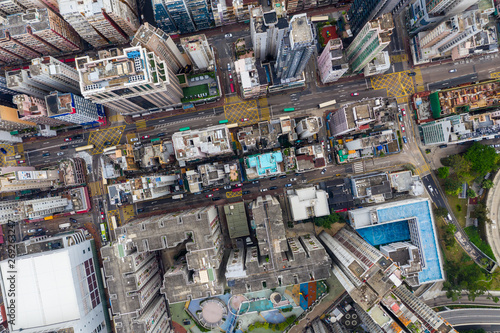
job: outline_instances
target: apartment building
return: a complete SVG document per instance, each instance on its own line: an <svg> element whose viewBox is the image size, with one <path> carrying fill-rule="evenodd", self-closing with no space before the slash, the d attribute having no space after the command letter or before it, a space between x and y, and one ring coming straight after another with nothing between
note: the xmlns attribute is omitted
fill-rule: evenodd
<svg viewBox="0 0 500 333"><path fill-rule="evenodd" d="M262 6L250 9L250 25L251 35L254 53L255 58L259 60L275 59L278 53L278 48L285 34L289 27L288 20L284 17L278 17L275 10L263 13Z"/></svg>
<svg viewBox="0 0 500 333"><path fill-rule="evenodd" d="M0 93L8 95L15 95L19 93L9 88L7 86L7 81L5 77L6 76L0 76Z"/></svg>
<svg viewBox="0 0 500 333"><path fill-rule="evenodd" d="M213 71L215 63L215 58L212 50L207 40L206 35L202 34L186 37L180 38L180 43L185 52L190 59L193 65L195 70L202 71Z"/></svg>
<svg viewBox="0 0 500 333"><path fill-rule="evenodd" d="M392 29L394 28L394 24L392 14L388 13L383 15L380 17L365 24L365 25L346 50L346 56L353 73L358 73L362 71L366 65L388 46L391 40Z"/></svg>
<svg viewBox="0 0 500 333"><path fill-rule="evenodd" d="M46 189L59 186L60 181L59 172L56 170L48 170L38 171L33 167L2 167L0 170L0 193L7 192L13 192L31 189Z"/></svg>
<svg viewBox="0 0 500 333"><path fill-rule="evenodd" d="M6 72L6 79L8 88L22 94L42 99L50 92L50 88L33 80L31 73L28 69L22 69L18 70Z"/></svg>
<svg viewBox="0 0 500 333"><path fill-rule="evenodd" d="M71 186L79 186L87 183L86 176L86 166L85 162L82 158L76 157L69 158L62 160L59 164L59 170L64 182L64 186L68 187Z"/></svg>
<svg viewBox="0 0 500 333"><path fill-rule="evenodd" d="M253 58L243 58L238 60L234 62L234 71L238 77L238 81L241 86L241 93L243 98L256 98L263 96L267 94L267 88L269 84L267 80L265 71L263 67Z"/></svg>
<svg viewBox="0 0 500 333"><path fill-rule="evenodd" d="M58 90L62 92L70 92L76 94L81 94L80 89L78 73L76 69L50 56L40 58L32 59L29 69L31 76L31 80L45 86L53 89L51 90Z"/></svg>
<svg viewBox="0 0 500 333"><path fill-rule="evenodd" d="M60 13L67 22L72 25L79 35L94 47L99 47L106 46L110 44L126 44L139 28L140 22L138 14L137 2L133 0L114 1L110 0L60 0Z"/></svg>
<svg viewBox="0 0 500 333"><path fill-rule="evenodd" d="M324 126L322 117L308 117L298 122L295 128L296 132L300 139L305 139L313 136L318 133L320 129Z"/></svg>
<svg viewBox="0 0 500 333"><path fill-rule="evenodd" d="M0 106L0 130L11 132L11 131L20 130L36 126L36 124L32 122L24 120L19 118L19 115L16 109L1 105Z"/></svg>
<svg viewBox="0 0 500 333"><path fill-rule="evenodd" d="M163 0L167 11L171 19L177 30L181 34L194 32L196 31L196 27L193 21L192 15L188 7L188 2L185 0ZM174 33L177 31L166 31L169 33Z"/></svg>
<svg viewBox="0 0 500 333"><path fill-rule="evenodd" d="M13 103L17 105L17 111L22 120L32 122L38 125L45 125L54 126L67 125L71 123L59 119L50 117L47 110L45 99L35 97L24 94L20 94L13 97Z"/></svg>
<svg viewBox="0 0 500 333"><path fill-rule="evenodd" d="M154 52L149 52L141 46L122 49L113 49L99 52L99 59L93 60L88 56L81 57L76 59L82 94L85 98L113 109L117 110L123 114L131 114L150 109L155 109L179 104L183 93L178 80L170 66L159 58Z"/></svg>
<svg viewBox="0 0 500 333"><path fill-rule="evenodd" d="M7 17L6 23L0 26L0 60L7 63L20 62L47 55L52 55L64 52L76 52L82 49L81 39L71 25L64 20L57 14L48 8L39 9L31 8L25 12L11 15Z"/></svg>
<svg viewBox="0 0 500 333"><path fill-rule="evenodd" d="M153 9L155 21L158 27L159 28L167 33L177 33L178 29L172 17L168 11L167 6L164 0L152 0Z"/></svg>
<svg viewBox="0 0 500 333"><path fill-rule="evenodd" d="M78 95L68 93L52 92L51 94L45 97L47 108L47 113L49 117L57 119L64 122L82 125L87 125L97 123L105 123L105 118L104 110L101 104L97 104Z"/></svg>
<svg viewBox="0 0 500 333"><path fill-rule="evenodd" d="M329 40L320 56L318 58L317 62L318 62L317 66L322 83L325 84L337 81L341 77L348 71L349 67L347 62L343 53L343 44L341 38L337 38Z"/></svg>
<svg viewBox="0 0 500 333"><path fill-rule="evenodd" d="M185 163L191 161L195 161L226 154L230 154L233 152L230 140L230 135L229 131L225 125L216 125L200 130L192 130L180 132L175 132L172 136L172 140L175 151L176 160L181 163Z"/></svg>
<svg viewBox="0 0 500 333"><path fill-rule="evenodd" d="M187 66L188 64L187 60L179 50L170 36L159 28L155 28L146 22L142 25L134 36L131 43L132 46L141 46L147 50L147 51L155 53L161 60L166 62L172 69L175 74L181 69Z"/></svg>

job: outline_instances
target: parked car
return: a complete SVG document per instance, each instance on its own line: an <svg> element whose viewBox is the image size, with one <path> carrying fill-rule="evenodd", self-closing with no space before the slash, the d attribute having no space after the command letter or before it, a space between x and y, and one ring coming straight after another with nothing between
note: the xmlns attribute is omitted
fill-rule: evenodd
<svg viewBox="0 0 500 333"><path fill-rule="evenodd" d="M403 122L403 119L401 114L398 114L399 121L402 122Z"/></svg>
<svg viewBox="0 0 500 333"><path fill-rule="evenodd" d="M208 194L207 193L206 198L210 198L213 197L213 194Z"/></svg>
<svg viewBox="0 0 500 333"><path fill-rule="evenodd" d="M131 137L130 142L135 142L139 140L139 138L132 138Z"/></svg>
<svg viewBox="0 0 500 333"><path fill-rule="evenodd" d="M225 184L224 189L231 189L231 186L230 185L226 185Z"/></svg>
<svg viewBox="0 0 500 333"><path fill-rule="evenodd" d="M144 135L146 136L142 136L141 139L147 139L151 136L148 135Z"/></svg>
<svg viewBox="0 0 500 333"><path fill-rule="evenodd" d="M287 175L280 175L279 178L282 179L287 178Z"/></svg>
<svg viewBox="0 0 500 333"><path fill-rule="evenodd" d="M404 108L402 108L401 111L403 116L406 116L406 113Z"/></svg>
<svg viewBox="0 0 500 333"><path fill-rule="evenodd" d="M403 125L401 125L401 128L402 132L405 132L405 126Z"/></svg>
<svg viewBox="0 0 500 333"><path fill-rule="evenodd" d="M50 156L50 153L44 153L42 156L44 157L49 156Z"/></svg>
<svg viewBox="0 0 500 333"><path fill-rule="evenodd" d="M407 143L407 139L406 136L403 136L402 138L404 143L406 144Z"/></svg>
<svg viewBox="0 0 500 333"><path fill-rule="evenodd" d="M68 137L63 140L66 142L68 142L72 140L72 138L70 137Z"/></svg>
<svg viewBox="0 0 500 333"><path fill-rule="evenodd" d="M261 182L259 180L256 180L252 181L252 184L258 184Z"/></svg>
<svg viewBox="0 0 500 333"><path fill-rule="evenodd" d="M64 155L64 152L59 152L58 151L57 156L61 156Z"/></svg>
<svg viewBox="0 0 500 333"><path fill-rule="evenodd" d="M270 189L268 190L275 190L279 188L276 186L272 186L268 188Z"/></svg>
<svg viewBox="0 0 500 333"><path fill-rule="evenodd" d="M22 164L26 162L25 160L18 160L17 162L18 164Z"/></svg>
<svg viewBox="0 0 500 333"><path fill-rule="evenodd" d="M357 96L360 94L356 92L357 93L351 93L351 96Z"/></svg>
<svg viewBox="0 0 500 333"><path fill-rule="evenodd" d="M285 183L285 187L290 187L293 185L290 183L286 184Z"/></svg>
<svg viewBox="0 0 500 333"><path fill-rule="evenodd" d="M262 188L264 189L260 189L260 192L265 192L269 190L266 188Z"/></svg>
<svg viewBox="0 0 500 333"><path fill-rule="evenodd" d="M33 233L37 231L34 229L30 229L26 232L29 233Z"/></svg>
<svg viewBox="0 0 500 333"><path fill-rule="evenodd" d="M4 154L8 154L7 153L6 149L2 147L1 149L0 147L0 151Z"/></svg>

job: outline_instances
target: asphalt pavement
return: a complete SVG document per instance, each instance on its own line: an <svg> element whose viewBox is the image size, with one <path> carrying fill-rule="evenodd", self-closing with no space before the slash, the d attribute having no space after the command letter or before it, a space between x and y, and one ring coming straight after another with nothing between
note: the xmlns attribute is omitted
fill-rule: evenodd
<svg viewBox="0 0 500 333"><path fill-rule="evenodd" d="M451 325L456 327L466 325L491 325L500 326L500 309L480 308L471 308L469 309L459 309L444 311L438 313L442 318L448 321Z"/></svg>

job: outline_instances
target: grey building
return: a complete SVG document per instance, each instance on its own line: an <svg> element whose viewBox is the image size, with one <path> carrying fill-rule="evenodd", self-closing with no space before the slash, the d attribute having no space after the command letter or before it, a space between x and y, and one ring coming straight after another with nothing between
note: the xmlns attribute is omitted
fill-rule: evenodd
<svg viewBox="0 0 500 333"><path fill-rule="evenodd" d="M251 35L255 58L259 60L263 60L267 58L271 59L275 59L277 55L279 46L285 34L289 27L288 20L284 17L278 17L275 11L263 12L262 6L250 9L250 23Z"/></svg>

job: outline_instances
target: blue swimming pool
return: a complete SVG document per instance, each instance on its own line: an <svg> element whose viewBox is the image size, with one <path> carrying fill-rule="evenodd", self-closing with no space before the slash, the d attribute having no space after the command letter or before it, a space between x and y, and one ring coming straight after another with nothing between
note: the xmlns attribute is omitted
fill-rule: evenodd
<svg viewBox="0 0 500 333"><path fill-rule="evenodd" d="M411 239L409 229L408 222L405 220L397 222L381 224L371 227L357 229L358 233L367 241L374 246L384 245L396 242L407 241Z"/></svg>

